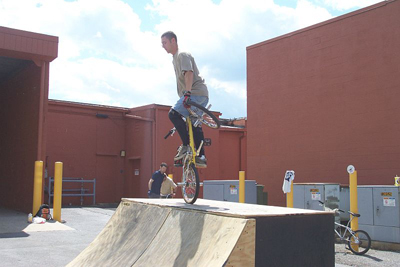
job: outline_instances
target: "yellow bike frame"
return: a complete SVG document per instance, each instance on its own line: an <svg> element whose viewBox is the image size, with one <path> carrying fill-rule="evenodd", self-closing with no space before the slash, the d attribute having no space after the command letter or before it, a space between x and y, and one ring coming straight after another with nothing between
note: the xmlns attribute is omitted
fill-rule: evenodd
<svg viewBox="0 0 400 267"><path fill-rule="evenodd" d="M196 165L195 161L195 157L197 153L194 142L193 132L192 125L190 118L191 117L187 117L186 120L187 125L188 125L189 143L192 153L192 157L189 163L190 164L192 163Z"/></svg>

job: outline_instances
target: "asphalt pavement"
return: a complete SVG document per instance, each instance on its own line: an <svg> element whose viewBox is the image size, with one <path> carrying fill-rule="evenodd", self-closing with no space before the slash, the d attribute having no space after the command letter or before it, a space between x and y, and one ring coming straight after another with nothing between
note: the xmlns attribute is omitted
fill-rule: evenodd
<svg viewBox="0 0 400 267"><path fill-rule="evenodd" d="M54 267L67 265L71 261L85 248L91 243L104 227L111 217L116 209L116 205L104 207L77 207L63 208L61 218L67 222L63 224L53 222L42 225L36 225L27 223L27 214L15 211L0 208L0 267L11 267L27 266L31 267L40 266L49 266ZM346 249L344 244L335 244L335 267L352 266L375 266L396 267L400 266L400 251L387 251L372 249L365 255L361 256L354 255Z"/></svg>
<svg viewBox="0 0 400 267"><path fill-rule="evenodd" d="M355 255L345 248L345 244L335 244L335 259L336 267L341 266L374 267L372 266L387 267L400 267L400 251L386 251L374 249L370 249L365 255Z"/></svg>
<svg viewBox="0 0 400 267"><path fill-rule="evenodd" d="M66 265L71 261L85 248L91 243L104 227L115 211L115 207L102 208L98 207L76 207L72 208L62 208L61 219L67 222L63 224L57 223L47 223L44 225L27 224L27 214L10 210L0 209L0 266L4 267L35 266L48 266L53 267Z"/></svg>

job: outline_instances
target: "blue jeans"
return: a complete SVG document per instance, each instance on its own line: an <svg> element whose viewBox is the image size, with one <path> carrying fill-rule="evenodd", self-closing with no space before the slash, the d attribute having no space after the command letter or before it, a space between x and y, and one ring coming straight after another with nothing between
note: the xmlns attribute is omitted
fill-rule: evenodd
<svg viewBox="0 0 400 267"><path fill-rule="evenodd" d="M149 194L148 193L148 198L160 198L160 195L152 192Z"/></svg>
<svg viewBox="0 0 400 267"><path fill-rule="evenodd" d="M182 96L176 103L174 107L172 108L184 117L188 117L189 116L189 112L187 110L183 105L184 96ZM204 107L208 104L209 98L205 96L191 96L190 99L191 101L195 102L200 105ZM200 112L202 112L194 107L191 107L196 113Z"/></svg>
<svg viewBox="0 0 400 267"><path fill-rule="evenodd" d="M186 127L186 123L183 121L182 117L188 117L189 113L183 105L184 95L177 102L173 108L172 107L169 113L169 117L178 132L184 146L189 145L189 140L188 131ZM202 129L201 124L193 128L193 134L195 145L198 148L200 145L202 140L204 140L204 135ZM207 96L191 96L190 99L195 102L204 107L206 106L209 100ZM197 113L197 114L202 115L202 111L192 106L191 109ZM200 156L204 155L204 147L202 147L200 151Z"/></svg>

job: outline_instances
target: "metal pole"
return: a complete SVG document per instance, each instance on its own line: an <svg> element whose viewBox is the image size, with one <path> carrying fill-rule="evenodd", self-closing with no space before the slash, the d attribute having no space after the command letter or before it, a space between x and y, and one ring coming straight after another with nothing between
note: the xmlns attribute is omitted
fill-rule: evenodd
<svg viewBox="0 0 400 267"><path fill-rule="evenodd" d="M55 165L54 186L53 208L53 216L54 220L61 222L61 214L62 194L62 183L63 163L61 162L56 162Z"/></svg>
<svg viewBox="0 0 400 267"><path fill-rule="evenodd" d="M168 176L172 181L173 179L173 174L168 174ZM173 191L174 189L171 185L170 192L173 192L171 193L172 195L174 191Z"/></svg>
<svg viewBox="0 0 400 267"><path fill-rule="evenodd" d="M43 184L42 186L43 180L43 161L35 161L34 176L33 195L33 206L32 213L34 217L36 213L37 213L42 203L42 194Z"/></svg>
<svg viewBox="0 0 400 267"><path fill-rule="evenodd" d="M239 203L245 203L245 171L239 171Z"/></svg>
<svg viewBox="0 0 400 267"><path fill-rule="evenodd" d="M349 179L350 199L350 211L354 213L358 213L358 205L357 186L357 171L353 171L355 172L349 174ZM351 227L353 231L359 230L358 229L358 218L354 217L351 223ZM352 245L355 250L358 251L358 245Z"/></svg>
<svg viewBox="0 0 400 267"><path fill-rule="evenodd" d="M291 181L291 188L290 192L286 194L287 206L289 208L293 208L294 203L293 200L293 181Z"/></svg>

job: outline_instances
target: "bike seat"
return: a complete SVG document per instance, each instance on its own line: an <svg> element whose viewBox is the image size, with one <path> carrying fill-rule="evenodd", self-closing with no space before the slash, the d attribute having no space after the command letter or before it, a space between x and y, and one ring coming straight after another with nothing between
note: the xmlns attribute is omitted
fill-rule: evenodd
<svg viewBox="0 0 400 267"><path fill-rule="evenodd" d="M359 217L362 215L355 213L354 213L350 211L349 210L349 214L350 214L355 217Z"/></svg>

